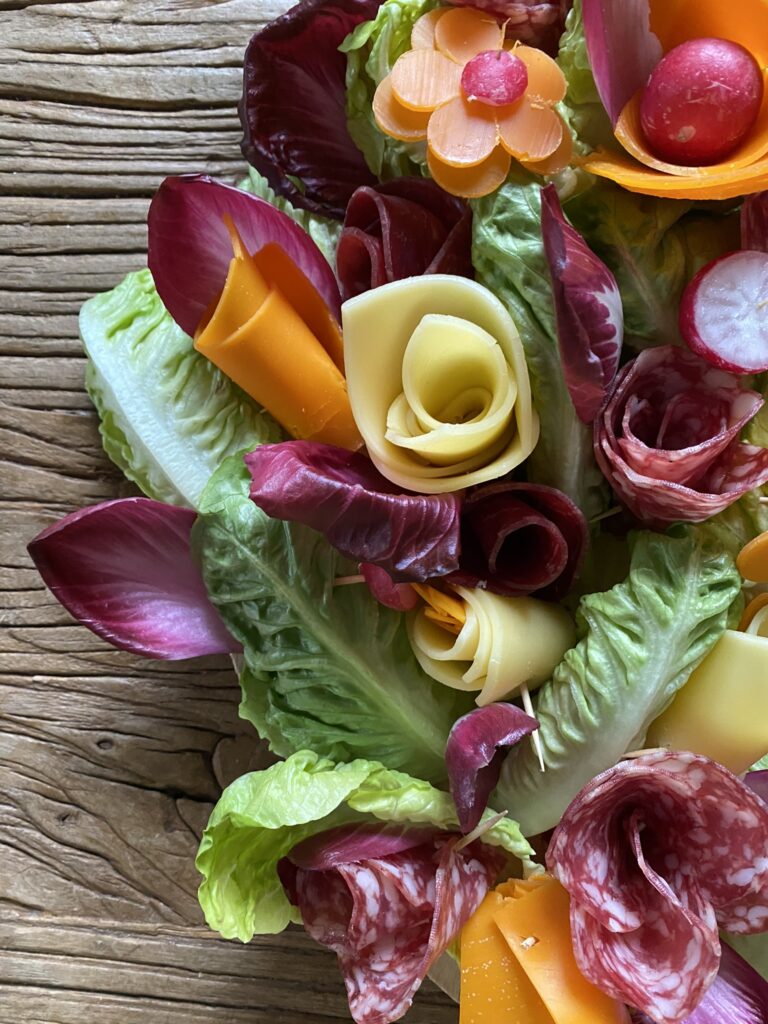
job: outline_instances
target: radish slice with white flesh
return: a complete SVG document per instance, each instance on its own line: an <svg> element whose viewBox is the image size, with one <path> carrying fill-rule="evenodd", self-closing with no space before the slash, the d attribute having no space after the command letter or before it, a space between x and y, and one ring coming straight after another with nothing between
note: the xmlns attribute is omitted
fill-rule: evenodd
<svg viewBox="0 0 768 1024"><path fill-rule="evenodd" d="M739 251L719 258L705 266L691 281L683 294L679 316L680 333L689 348L713 366L737 374L750 374L768 370L768 253L753 251Z"/></svg>

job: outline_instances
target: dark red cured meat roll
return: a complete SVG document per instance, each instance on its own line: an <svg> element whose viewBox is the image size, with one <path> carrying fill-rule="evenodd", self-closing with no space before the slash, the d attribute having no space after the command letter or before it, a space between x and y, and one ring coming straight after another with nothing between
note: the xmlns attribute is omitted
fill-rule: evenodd
<svg viewBox="0 0 768 1024"><path fill-rule="evenodd" d="M554 833L547 854L547 865L571 896L571 925L576 958L583 973L601 989L646 1013L656 1024L678 1024L693 1012L717 974L721 955L718 929L745 934L768 930L768 808L747 786L721 766L699 755L662 751L627 760L594 779L569 806Z"/></svg>
<svg viewBox="0 0 768 1024"><path fill-rule="evenodd" d="M461 547L458 570L446 577L451 583L483 589L506 596L521 596L535 593L539 598L557 600L566 595L571 587L585 551L588 533L587 523L581 511L566 495L554 488L529 483L503 482L480 486L467 494L462 508L460 521Z"/></svg>
<svg viewBox="0 0 768 1024"><path fill-rule="evenodd" d="M280 875L290 899L299 908L306 931L317 941L336 952L347 989L351 1015L358 1024L389 1024L405 1014L426 973L479 905L503 865L503 854L478 842L457 849L458 837L441 833L431 841L386 855L342 862L333 856L334 869L316 870L291 863L290 857L281 862ZM338 846L338 834L329 834L334 847Z"/></svg>
<svg viewBox="0 0 768 1024"><path fill-rule="evenodd" d="M598 462L618 498L645 525L662 528L676 521L700 522L722 511L748 491L768 482L768 450L739 442L739 433L763 406L762 396L744 387L740 378L710 366L693 354L680 348L669 346L645 350L619 373L609 398L595 423L595 453Z"/></svg>
<svg viewBox="0 0 768 1024"><path fill-rule="evenodd" d="M468 277L474 276L471 258L471 240L472 216L469 208L462 200L449 195L429 179L401 178L377 186L358 188L350 200L337 250L337 272L344 300L393 281L425 274L447 273Z"/></svg>

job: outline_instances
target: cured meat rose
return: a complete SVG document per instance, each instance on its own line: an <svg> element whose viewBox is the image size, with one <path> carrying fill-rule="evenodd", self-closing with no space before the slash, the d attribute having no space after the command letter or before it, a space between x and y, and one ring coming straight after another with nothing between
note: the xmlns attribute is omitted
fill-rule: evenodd
<svg viewBox="0 0 768 1024"><path fill-rule="evenodd" d="M449 195L429 179L401 178L373 187L360 187L350 198L337 251L337 271L345 300L393 281L424 274L446 273L474 277L471 259L472 213L462 200Z"/></svg>
<svg viewBox="0 0 768 1024"><path fill-rule="evenodd" d="M718 929L745 934L768 930L768 807L737 778L717 763L697 755L662 751L627 760L594 779L569 806L553 835L546 857L549 869L570 892L571 924L576 959L584 975L605 992L638 1008L658 1024L678 1024L692 1013L717 975L721 955Z"/></svg>
<svg viewBox="0 0 768 1024"><path fill-rule="evenodd" d="M760 394L745 388L738 377L714 368L684 349L668 346L646 350L620 371L614 387L595 424L595 452L598 463L617 496L640 521L649 526L662 527L676 521L700 522L722 511L748 491L768 482L768 450L739 442L740 431L764 405Z"/></svg>
<svg viewBox="0 0 768 1024"><path fill-rule="evenodd" d="M301 843L280 865L281 878L291 901L299 908L307 932L317 941L336 952L345 981L351 1014L357 1024L387 1024L400 1018L407 1010L426 973L479 905L503 865L504 855L478 841L458 849L459 838L442 832L425 837L423 829L402 837L373 836L340 828L309 840L315 852L308 856ZM320 843L327 836L329 845L323 848Z"/></svg>
<svg viewBox="0 0 768 1024"><path fill-rule="evenodd" d="M566 16L572 5L572 0L449 0L455 6L467 6L490 12L507 23L507 37L543 49L555 57L557 53L559 39L564 29Z"/></svg>

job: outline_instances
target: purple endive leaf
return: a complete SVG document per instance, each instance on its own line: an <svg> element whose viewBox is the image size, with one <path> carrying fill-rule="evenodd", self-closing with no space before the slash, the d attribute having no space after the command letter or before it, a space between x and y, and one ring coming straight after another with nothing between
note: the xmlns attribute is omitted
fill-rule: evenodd
<svg viewBox="0 0 768 1024"><path fill-rule="evenodd" d="M365 455L328 445L306 441L262 445L244 458L251 475L250 498L271 517L301 523L319 531L342 554L359 562L371 562L387 570L399 581L421 581L450 572L458 567L460 502L454 494L422 495L403 493L381 475Z"/></svg>
<svg viewBox="0 0 768 1024"><path fill-rule="evenodd" d="M745 197L740 216L741 236L741 248L745 250L768 252L768 190Z"/></svg>
<svg viewBox="0 0 768 1024"><path fill-rule="evenodd" d="M381 0L305 0L269 24L252 38L245 54L243 92L239 110L244 133L242 151L245 158L267 178L273 189L297 206L329 216L343 218L347 203L357 187L377 181L348 133L346 109L346 57L338 48L355 26L376 16Z"/></svg>
<svg viewBox="0 0 768 1024"><path fill-rule="evenodd" d="M152 658L175 660L242 650L231 636L208 598L203 579L190 551L190 532L197 516L194 511L137 497L110 501L75 512L42 531L27 548L47 587L74 618L116 647Z"/></svg>
<svg viewBox="0 0 768 1024"><path fill-rule="evenodd" d="M437 829L404 825L400 828L370 824L342 826L312 836L293 847L287 858L297 867L315 871L323 871L344 864L388 857L434 841L438 834Z"/></svg>
<svg viewBox="0 0 768 1024"><path fill-rule="evenodd" d="M583 21L588 55L598 92L614 126L622 110L632 97L646 82L651 72L662 58L663 52L659 40L650 30L650 0L583 0Z"/></svg>
<svg viewBox="0 0 768 1024"><path fill-rule="evenodd" d="M497 784L506 750L540 727L539 723L514 704L506 703L495 703L473 710L456 721L449 735L445 756L450 790L456 806L459 823L463 833L469 833L478 825L490 795Z"/></svg>
<svg viewBox="0 0 768 1024"><path fill-rule="evenodd" d="M768 805L768 770L749 771L744 777L744 783L764 801Z"/></svg>
<svg viewBox="0 0 768 1024"><path fill-rule="evenodd" d="M231 238L223 217L228 214L237 229L248 252L253 253L270 243L278 244L315 287L336 318L340 318L340 295L332 269L311 237L288 216L265 201L244 191L215 181L207 176L185 175L165 179L151 202L148 218L148 262L159 296L173 318L187 334L194 335L203 317L222 292L233 255Z"/></svg>
<svg viewBox="0 0 768 1024"><path fill-rule="evenodd" d="M618 368L623 338L624 322L621 298L615 277L603 262L591 251L582 237L565 219L554 184L542 189L542 234L551 276L557 324L558 341L565 380L577 414L584 423L591 423L596 416Z"/></svg>
<svg viewBox="0 0 768 1024"><path fill-rule="evenodd" d="M409 583L395 583L385 569L371 563L362 562L359 567L366 584L374 597L383 605L394 610L402 612L413 610L420 603L421 599Z"/></svg>

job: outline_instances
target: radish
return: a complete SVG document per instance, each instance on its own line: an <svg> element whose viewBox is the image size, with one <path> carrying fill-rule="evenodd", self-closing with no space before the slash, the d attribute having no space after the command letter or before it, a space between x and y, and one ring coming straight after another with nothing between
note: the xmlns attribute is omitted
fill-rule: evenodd
<svg viewBox="0 0 768 1024"><path fill-rule="evenodd" d="M737 374L750 374L768 370L768 253L753 251L739 251L719 258L706 265L689 283L682 297L679 315L680 333L690 349L715 367Z"/></svg>
<svg viewBox="0 0 768 1024"><path fill-rule="evenodd" d="M756 121L763 99L763 77L756 59L742 45L722 39L707 38L690 40L670 50L652 72L643 92L640 107L641 126L651 150L664 161L685 166L707 166L724 159L746 138Z"/></svg>

